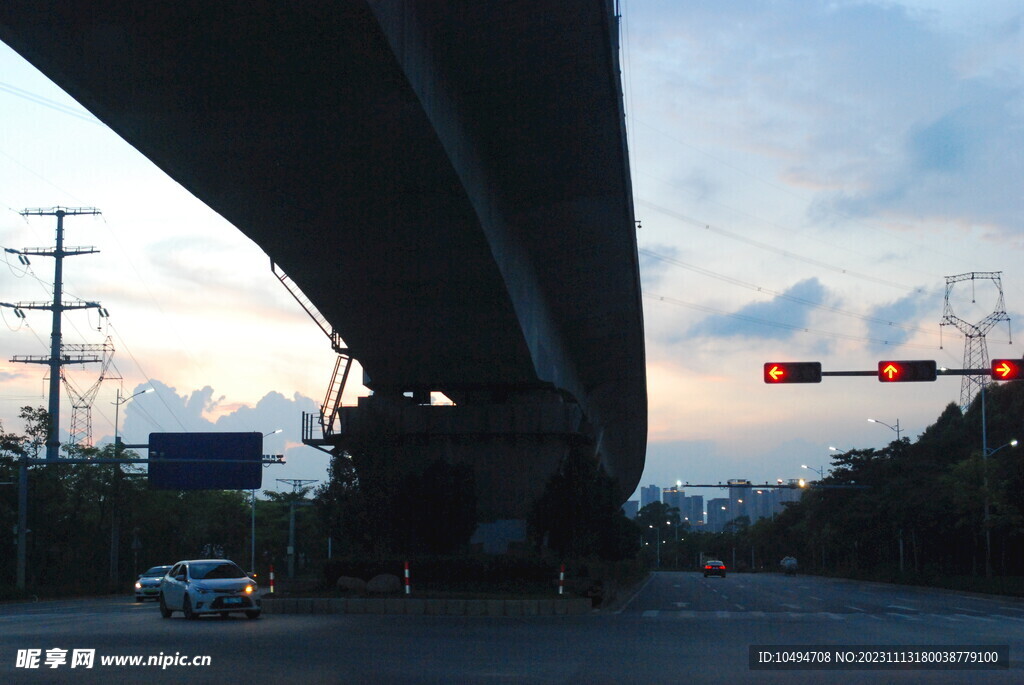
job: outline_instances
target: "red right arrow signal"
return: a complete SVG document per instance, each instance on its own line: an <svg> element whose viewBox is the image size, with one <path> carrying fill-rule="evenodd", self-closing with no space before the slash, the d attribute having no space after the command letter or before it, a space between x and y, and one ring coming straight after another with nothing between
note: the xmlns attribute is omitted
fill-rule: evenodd
<svg viewBox="0 0 1024 685"><path fill-rule="evenodd" d="M1024 378L1024 365L1021 360L1011 359L996 359L991 361L991 374L993 379L1000 380L1019 380Z"/></svg>

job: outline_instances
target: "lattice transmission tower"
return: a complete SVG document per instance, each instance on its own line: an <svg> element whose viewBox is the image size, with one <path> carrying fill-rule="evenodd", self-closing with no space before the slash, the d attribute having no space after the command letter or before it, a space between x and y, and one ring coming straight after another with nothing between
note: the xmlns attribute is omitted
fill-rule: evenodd
<svg viewBox="0 0 1024 685"><path fill-rule="evenodd" d="M83 391L76 385L66 373L64 368L61 369L62 380L71 403L72 409L69 432L69 445L93 446L91 412L94 401L102 383L106 378L115 349L109 335L103 344L63 344L61 350L96 355L88 361L97 361L102 365L98 377L90 387Z"/></svg>
<svg viewBox="0 0 1024 685"><path fill-rule="evenodd" d="M1001 282L1001 272L971 272L953 276L947 276L943 317L941 326L953 325L965 335L963 369L987 369L990 365L986 339L987 332L999 322L1006 321L1009 329L1010 318L1005 310L1004 297ZM971 299L972 304L976 303L976 285L978 281L991 281L998 294L997 300L993 311L978 323L970 323L954 314L951 302L951 294L955 285L967 281L971 283L972 292ZM963 375L962 381L959 405L965 413L975 395L986 381L987 376L979 375Z"/></svg>

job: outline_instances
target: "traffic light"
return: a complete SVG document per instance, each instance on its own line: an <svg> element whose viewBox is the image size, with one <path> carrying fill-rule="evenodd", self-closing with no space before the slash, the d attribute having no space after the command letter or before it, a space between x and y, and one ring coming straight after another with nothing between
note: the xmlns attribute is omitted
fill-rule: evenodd
<svg viewBox="0 0 1024 685"><path fill-rule="evenodd" d="M1024 360L1018 359L994 359L991 363L991 374L994 380L1020 380L1024 379Z"/></svg>
<svg viewBox="0 0 1024 685"><path fill-rule="evenodd" d="M882 382L912 382L935 381L937 376L937 366L935 360L898 361L886 360L878 362L878 380Z"/></svg>
<svg viewBox="0 0 1024 685"><path fill-rule="evenodd" d="M764 382L770 384L793 383L820 383L822 377L821 362L769 362L764 364Z"/></svg>

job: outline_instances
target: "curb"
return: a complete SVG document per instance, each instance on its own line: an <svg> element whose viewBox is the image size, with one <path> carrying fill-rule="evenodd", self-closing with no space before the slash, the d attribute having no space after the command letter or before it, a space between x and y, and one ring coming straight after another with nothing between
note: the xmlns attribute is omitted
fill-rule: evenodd
<svg viewBox="0 0 1024 685"><path fill-rule="evenodd" d="M433 615L507 617L540 616L578 616L592 613L591 600L586 598L571 598L556 600L487 600L392 598L281 598L262 602L262 609L264 614L317 614Z"/></svg>

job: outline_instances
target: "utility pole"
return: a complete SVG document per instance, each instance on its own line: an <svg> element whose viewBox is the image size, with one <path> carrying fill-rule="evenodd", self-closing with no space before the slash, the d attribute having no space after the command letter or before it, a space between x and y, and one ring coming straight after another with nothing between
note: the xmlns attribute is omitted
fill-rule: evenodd
<svg viewBox="0 0 1024 685"><path fill-rule="evenodd" d="M86 354L85 346L80 346L78 355L66 354L62 347L61 325L63 312L67 310L93 308L102 309L98 302L63 302L63 257L99 252L93 247L64 248L64 216L95 215L101 213L95 208L68 208L59 206L48 209L26 209L19 213L23 216L53 216L57 217L56 246L52 248L26 248L19 250L5 248L7 252L18 255L21 262L28 266L30 255L53 257L55 261L52 302L31 302L15 304L0 302L0 306L14 309L17 316L24 318L24 309L50 310L52 314L50 353L48 357L27 355L16 355L11 362L45 364L49 366L49 387L48 426L46 446L46 461L52 464L58 460L60 447L59 430L61 366L66 364L100 362L103 358L95 354ZM23 591L26 586L27 550L28 464L27 455L22 455L19 466L18 491L16 588Z"/></svg>
<svg viewBox="0 0 1024 685"><path fill-rule="evenodd" d="M289 527L288 558L288 573L289 579L294 578L295 564L295 512L296 502L294 498L289 502ZM292 494L295 495L298 491L298 489L306 485L318 482L316 479L277 479L278 482L283 482L292 486Z"/></svg>
<svg viewBox="0 0 1024 685"><path fill-rule="evenodd" d="M55 462L59 457L60 442L59 435L61 367L68 364L80 364L103 361L102 357L94 353L88 353L83 345L76 355L66 354L61 343L62 337L61 328L63 311L90 308L102 309L98 302L63 302L63 261L65 257L99 252L95 247L64 248L64 216L91 215L101 214L97 208L68 208L59 206L47 209L39 208L23 210L20 214L24 216L55 216L57 220L56 235L56 246L52 248L26 248L19 250L6 249L11 253L22 255L26 264L28 255L53 257L55 261L52 303L34 302L12 304L4 303L0 305L15 309L16 313L26 309L51 310L52 316L50 352L48 357L29 355L16 355L11 362L46 364L49 368L49 390L48 405L49 427L46 445L46 460Z"/></svg>

